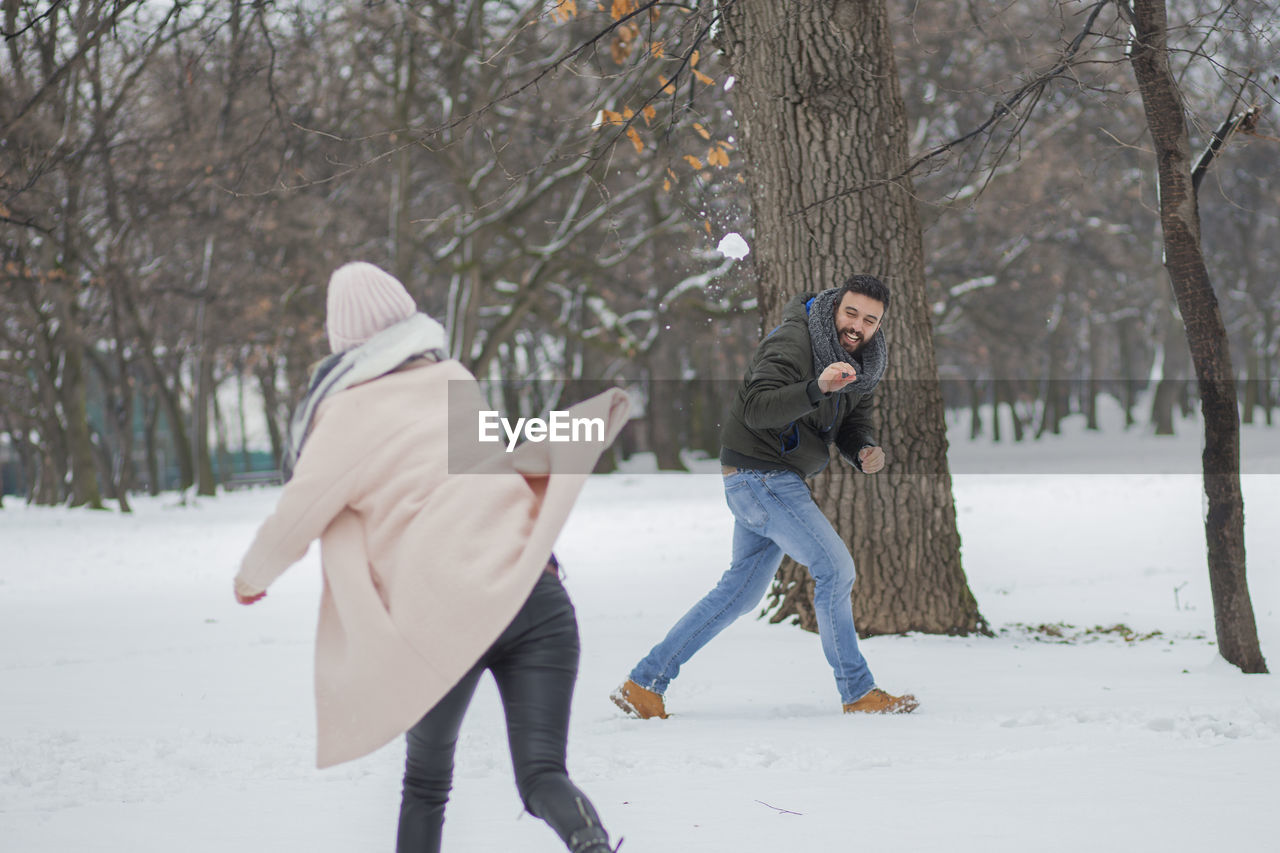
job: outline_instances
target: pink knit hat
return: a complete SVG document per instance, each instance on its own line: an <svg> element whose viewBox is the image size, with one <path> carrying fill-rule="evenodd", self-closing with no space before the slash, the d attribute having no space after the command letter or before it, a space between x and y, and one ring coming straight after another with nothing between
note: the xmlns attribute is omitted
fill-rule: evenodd
<svg viewBox="0 0 1280 853"><path fill-rule="evenodd" d="M375 265L363 262L354 262L343 265L332 274L328 285L326 326L331 350L336 353L359 346L379 332L414 315L417 310L415 302L397 279Z"/></svg>

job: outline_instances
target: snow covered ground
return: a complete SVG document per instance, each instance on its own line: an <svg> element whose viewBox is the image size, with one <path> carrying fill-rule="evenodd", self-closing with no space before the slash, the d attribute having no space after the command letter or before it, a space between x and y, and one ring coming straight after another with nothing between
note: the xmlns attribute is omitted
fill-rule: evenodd
<svg viewBox="0 0 1280 853"><path fill-rule="evenodd" d="M717 475L628 473L593 478L559 547L581 623L584 653L570 744L570 767L628 853L647 851L936 850L959 851L1275 850L1280 842L1280 683L1275 675L1244 676L1217 657L1204 553L1200 483L1195 471L1195 435L1171 440L1079 434L997 453L984 443L955 442L952 453L965 567L984 614L1000 632L995 638L885 637L866 640L864 649L882 686L919 695L921 711L907 717L843 717L816 635L742 619L690 663L667 695L672 719L640 722L622 717L606 694L727 565L730 522ZM0 851L71 851L387 851L393 849L402 747L397 743L364 760L316 772L310 684L312 637L319 583L315 550L251 609L234 605L230 583L240 555L277 495L268 488L177 507L174 496L138 501L134 516L26 508L11 498L0 512ZM449 851L554 851L562 849L548 828L522 812L512 781L496 691L485 681L464 727L445 838ZM1246 501L1250 582L1264 653L1280 669L1280 476L1276 439L1259 429L1246 434Z"/></svg>

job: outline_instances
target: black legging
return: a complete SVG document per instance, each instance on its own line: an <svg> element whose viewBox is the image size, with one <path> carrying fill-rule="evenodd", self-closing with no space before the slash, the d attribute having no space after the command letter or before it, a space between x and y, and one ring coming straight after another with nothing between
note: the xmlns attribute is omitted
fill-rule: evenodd
<svg viewBox="0 0 1280 853"><path fill-rule="evenodd" d="M607 839L591 802L567 777L565 758L570 706L579 660L579 639L574 608L557 576L545 572L512 622L469 672L407 734L407 756L396 853L435 853L440 850L444 811L451 787L454 751L462 721L481 675L487 669L493 672L503 703L518 791L526 809L549 824L572 850L607 850Z"/></svg>

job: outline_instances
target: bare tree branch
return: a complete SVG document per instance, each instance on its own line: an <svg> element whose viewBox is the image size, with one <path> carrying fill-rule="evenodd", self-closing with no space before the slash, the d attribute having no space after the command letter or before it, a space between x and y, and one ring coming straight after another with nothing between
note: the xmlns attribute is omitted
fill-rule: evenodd
<svg viewBox="0 0 1280 853"><path fill-rule="evenodd" d="M897 174L834 193L795 210L792 215L799 216L839 198L863 192L876 187L894 183L911 175L922 165L943 155L973 139L984 135L1011 115L1016 115L1017 130L1025 125L1048 84L1064 75L1074 64L1088 36L1093 34L1093 26L1103 9L1114 0L1096 0L1090 11L1085 24L1068 45L1057 64L1047 71L1039 74L999 102L985 121L970 131L933 148L918 157ZM1015 108L1029 98L1032 106L1020 115L1015 114ZM1009 143L1005 143L992 167L993 169L1009 149Z"/></svg>
<svg viewBox="0 0 1280 853"><path fill-rule="evenodd" d="M89 50L96 46L103 36L114 29L118 21L129 8L141 2L141 0L126 0L114 6L108 18L100 24L89 37L78 45L74 54L57 68L34 94L17 111L7 124L0 128L0 136L9 136L35 105L75 67ZM51 14L56 10L57 4L45 14Z"/></svg>
<svg viewBox="0 0 1280 853"><path fill-rule="evenodd" d="M1191 174L1193 190L1198 193L1202 180L1215 159L1232 135L1243 126L1257 118L1258 110L1255 105L1237 113L1236 109L1243 93L1249 82L1247 77L1229 108L1227 118L1215 129L1207 146L1193 165Z"/></svg>
<svg viewBox="0 0 1280 853"><path fill-rule="evenodd" d="M27 24L20 29L12 32L0 30L0 34L7 41L15 39L29 31L35 27L43 20L54 14L66 0L53 0L50 6L47 10L31 19Z"/></svg>

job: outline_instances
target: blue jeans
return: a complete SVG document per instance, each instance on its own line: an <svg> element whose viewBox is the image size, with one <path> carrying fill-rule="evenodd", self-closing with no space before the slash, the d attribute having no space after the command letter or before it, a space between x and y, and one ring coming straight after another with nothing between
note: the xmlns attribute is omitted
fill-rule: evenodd
<svg viewBox="0 0 1280 853"><path fill-rule="evenodd" d="M846 545L814 501L804 480L794 471L740 469L724 478L726 501L735 518L732 563L714 588L691 608L631 672L630 680L661 695L691 657L737 618L754 610L766 593L785 553L808 568L815 581L814 603L823 652L833 668L842 703L857 701L876 685L859 647L851 607L851 593L855 578L855 565Z"/></svg>

